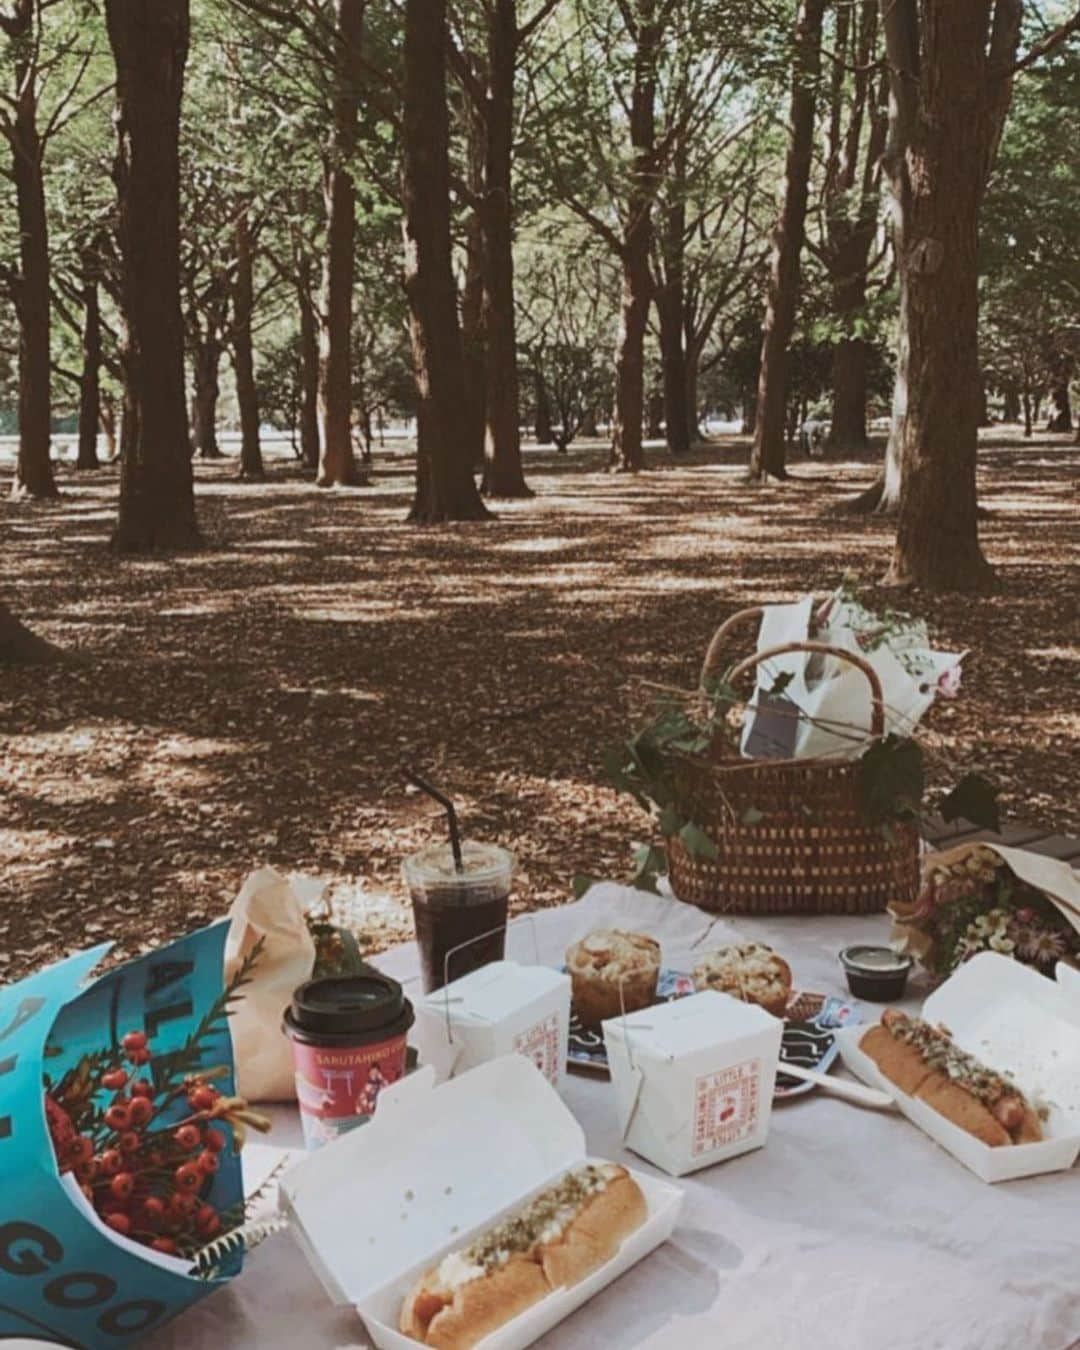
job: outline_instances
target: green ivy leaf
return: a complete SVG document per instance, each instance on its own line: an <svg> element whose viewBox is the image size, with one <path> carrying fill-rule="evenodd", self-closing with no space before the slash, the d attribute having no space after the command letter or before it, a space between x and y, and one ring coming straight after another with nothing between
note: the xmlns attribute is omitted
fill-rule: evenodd
<svg viewBox="0 0 1080 1350"><path fill-rule="evenodd" d="M891 734L882 740L874 743L862 756L859 762L861 805L864 815L873 822L895 819L914 819L919 815L924 787L923 757L918 742Z"/></svg>
<svg viewBox="0 0 1080 1350"><path fill-rule="evenodd" d="M715 860L718 856L718 848L708 834L692 822L688 822L679 830L679 838L687 850L693 858Z"/></svg>
<svg viewBox="0 0 1080 1350"><path fill-rule="evenodd" d="M638 845L634 850L635 873L631 879L631 886L658 895L658 877L666 873L667 867L666 852L661 848L648 845Z"/></svg>
<svg viewBox="0 0 1080 1350"><path fill-rule="evenodd" d="M750 806L744 812L741 817L741 823L748 826L752 826L761 822L764 818L764 813L756 807Z"/></svg>
<svg viewBox="0 0 1080 1350"><path fill-rule="evenodd" d="M594 876L589 874L580 873L573 875L572 882L572 892L575 899L580 900L593 885L597 883L598 879Z"/></svg>
<svg viewBox="0 0 1080 1350"><path fill-rule="evenodd" d="M942 801L940 810L943 819L948 823L958 819L965 819L982 828L1000 833L1001 827L997 788L977 773L969 773L963 777Z"/></svg>
<svg viewBox="0 0 1080 1350"><path fill-rule="evenodd" d="M684 823L683 817L674 806L669 804L661 811L658 822L661 833L666 837L679 833Z"/></svg>

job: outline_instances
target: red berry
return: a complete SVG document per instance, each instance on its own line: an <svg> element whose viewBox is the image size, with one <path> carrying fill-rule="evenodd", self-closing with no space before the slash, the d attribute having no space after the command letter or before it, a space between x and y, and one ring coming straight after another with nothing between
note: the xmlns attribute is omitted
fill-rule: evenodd
<svg viewBox="0 0 1080 1350"><path fill-rule="evenodd" d="M164 1154L159 1150L155 1149L150 1151L146 1156L146 1166L152 1169L158 1169L162 1167L164 1163Z"/></svg>
<svg viewBox="0 0 1080 1350"><path fill-rule="evenodd" d="M131 1221L129 1216L123 1212L115 1211L108 1213L105 1217L105 1222L112 1228L119 1233L126 1235L130 1233L131 1229Z"/></svg>
<svg viewBox="0 0 1080 1350"><path fill-rule="evenodd" d="M224 1150L227 1142L226 1137L221 1131L211 1128L206 1133L204 1140L205 1147L215 1153L219 1153Z"/></svg>
<svg viewBox="0 0 1080 1350"><path fill-rule="evenodd" d="M97 1165L95 1159L80 1165L75 1168L75 1172L76 1180L81 1183L87 1183L95 1179L97 1169Z"/></svg>
<svg viewBox="0 0 1080 1350"><path fill-rule="evenodd" d="M208 1111L212 1109L218 1099L218 1092L206 1086L198 1086L188 1094L188 1103L194 1111Z"/></svg>
<svg viewBox="0 0 1080 1350"><path fill-rule="evenodd" d="M176 1253L177 1249L176 1244L171 1238L165 1237L158 1237L153 1240L151 1247L158 1252L171 1255Z"/></svg>
<svg viewBox="0 0 1080 1350"><path fill-rule="evenodd" d="M122 1046L125 1051L139 1051L145 1049L147 1042L147 1037L145 1033L141 1031L135 1030L124 1035L121 1042Z"/></svg>
<svg viewBox="0 0 1080 1350"><path fill-rule="evenodd" d="M129 1118L132 1126L139 1127L146 1125L151 1119L154 1113L152 1103L146 1097L135 1097L129 1105Z"/></svg>
<svg viewBox="0 0 1080 1350"><path fill-rule="evenodd" d="M142 1079L135 1079L130 1086L130 1091L133 1097L140 1098L152 1099L154 1092L152 1084L146 1080Z"/></svg>
<svg viewBox="0 0 1080 1350"><path fill-rule="evenodd" d="M221 1221L219 1217L216 1213L212 1212L205 1220L200 1216L197 1216L196 1225L201 1236L209 1238L217 1234L221 1228Z"/></svg>
<svg viewBox="0 0 1080 1350"><path fill-rule="evenodd" d="M97 1160L97 1165L101 1172L109 1176L114 1175L120 1171L123 1163L122 1157L119 1151L115 1149L106 1149Z"/></svg>
<svg viewBox="0 0 1080 1350"><path fill-rule="evenodd" d="M142 1214L145 1221L150 1225L155 1226L160 1223L165 1213L165 1206L159 1197L150 1194L142 1202Z"/></svg>
<svg viewBox="0 0 1080 1350"><path fill-rule="evenodd" d="M180 1165L175 1171L175 1184L182 1190L194 1192L202 1183L204 1175L200 1168L191 1162Z"/></svg>
<svg viewBox="0 0 1080 1350"><path fill-rule="evenodd" d="M205 1150L198 1155L195 1161L199 1169L206 1175L210 1175L217 1172L219 1165L219 1160L217 1154L209 1150Z"/></svg>
<svg viewBox="0 0 1080 1350"><path fill-rule="evenodd" d="M196 1125L186 1124L179 1127L174 1134L175 1143L184 1151L192 1151L201 1144L201 1133Z"/></svg>
<svg viewBox="0 0 1080 1350"><path fill-rule="evenodd" d="M127 1104L115 1103L106 1110L104 1117L106 1125L114 1131L122 1131L127 1129L130 1123L129 1110Z"/></svg>
<svg viewBox="0 0 1080 1350"><path fill-rule="evenodd" d="M123 1201L129 1200L135 1189L135 1178L131 1172L120 1172L111 1178L110 1187L112 1195L117 1199Z"/></svg>
<svg viewBox="0 0 1080 1350"><path fill-rule="evenodd" d="M143 1065L150 1062L152 1057L151 1052L147 1049L139 1049L129 1052L128 1057L129 1061L135 1065Z"/></svg>
<svg viewBox="0 0 1080 1350"><path fill-rule="evenodd" d="M137 1152L141 1143L141 1138L139 1134L132 1130L128 1130L121 1133L118 1138L118 1146L121 1151L126 1154Z"/></svg>
<svg viewBox="0 0 1080 1350"><path fill-rule="evenodd" d="M170 1217L182 1220L188 1218L194 1213L197 1203L197 1199L191 1192L175 1192L170 1198L169 1205Z"/></svg>
<svg viewBox="0 0 1080 1350"><path fill-rule="evenodd" d="M128 1075L124 1069L117 1068L106 1073L102 1077L102 1085L107 1089L113 1091L117 1091L124 1088L128 1081Z"/></svg>

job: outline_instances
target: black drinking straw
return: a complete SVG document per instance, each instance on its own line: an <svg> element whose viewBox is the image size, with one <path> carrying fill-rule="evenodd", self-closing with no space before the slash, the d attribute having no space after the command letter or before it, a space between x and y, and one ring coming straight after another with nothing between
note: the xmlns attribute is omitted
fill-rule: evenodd
<svg viewBox="0 0 1080 1350"><path fill-rule="evenodd" d="M405 770L405 776L409 781L440 804L446 812L451 847L457 872L463 872L464 868L460 833L455 806L449 797L413 770Z"/></svg>

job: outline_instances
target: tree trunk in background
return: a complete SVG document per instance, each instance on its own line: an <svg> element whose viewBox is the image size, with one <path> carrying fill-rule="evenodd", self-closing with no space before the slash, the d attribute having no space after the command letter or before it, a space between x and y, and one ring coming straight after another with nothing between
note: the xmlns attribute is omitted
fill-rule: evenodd
<svg viewBox="0 0 1080 1350"><path fill-rule="evenodd" d="M687 453L691 448L696 428L696 409L688 401L690 386L687 350L684 344L686 322L685 275L686 199L686 147L684 136L679 142L673 155L671 171L671 198L664 213L659 242L662 261L662 281L656 296L663 382L663 416L667 448L674 454Z"/></svg>
<svg viewBox="0 0 1080 1350"><path fill-rule="evenodd" d="M201 459L219 459L223 457L217 438L217 408L220 390L219 371L222 347L217 337L196 343L192 361L193 374L192 417L192 444L195 454Z"/></svg>
<svg viewBox="0 0 1080 1350"><path fill-rule="evenodd" d="M463 409L464 430L469 450L470 462L478 471L484 468L486 422L486 366L483 311L484 283L484 230L482 211L486 157L486 132L484 112L473 97L463 99L463 114L466 124L467 183L478 204L470 210L465 225L465 268L461 296L461 328L464 372ZM483 79L475 64L472 69L478 83Z"/></svg>
<svg viewBox="0 0 1080 1350"><path fill-rule="evenodd" d="M534 431L535 440L538 445L548 445L554 442L551 401L545 380L540 372L536 370L534 377L535 422Z"/></svg>
<svg viewBox="0 0 1080 1350"><path fill-rule="evenodd" d="M636 472L644 467L642 436L644 409L644 341L653 289L650 256L653 234L652 211L657 189L655 141L655 111L658 63L664 30L657 13L657 0L638 0L635 19L634 71L629 114L629 125L632 153L624 235L621 253L622 289L619 326L615 355L615 405L610 467L617 472Z"/></svg>
<svg viewBox="0 0 1080 1350"><path fill-rule="evenodd" d="M1067 432L1072 430L1073 424L1068 380L1053 385L1050 390L1051 409L1046 429L1050 432Z"/></svg>
<svg viewBox="0 0 1080 1350"><path fill-rule="evenodd" d="M110 462L116 459L119 453L119 448L117 438L117 419L116 406L112 399L106 398L101 401L100 414L101 423L106 441L107 457Z"/></svg>
<svg viewBox="0 0 1080 1350"><path fill-rule="evenodd" d="M416 492L409 519L418 523L484 519L489 516L475 485L460 416L460 400L464 377L451 251L449 176L449 133L446 87L446 0L406 0L404 16L404 97L402 139L402 194L404 206L405 288L410 310L410 327L418 393L418 438Z"/></svg>
<svg viewBox="0 0 1080 1350"><path fill-rule="evenodd" d="M101 409L100 375L101 361L101 327L98 282L92 270L93 264L84 262L82 361L78 423L78 449L75 467L80 470L100 468L97 446Z"/></svg>
<svg viewBox="0 0 1080 1350"><path fill-rule="evenodd" d="M649 395L647 401L646 434L648 440L659 439L663 433L664 397L662 390Z"/></svg>
<svg viewBox="0 0 1080 1350"><path fill-rule="evenodd" d="M55 664L68 659L63 651L29 630L12 613L4 602L0 599L0 666L20 664Z"/></svg>
<svg viewBox="0 0 1080 1350"><path fill-rule="evenodd" d="M790 137L786 161L784 203L775 232L768 284L758 388L755 436L749 471L752 480L764 481L769 477L786 478L785 417L788 393L790 358L789 350L799 296L801 251L803 247L809 176L812 158L816 91L820 72L821 38L824 0L801 0L795 35L794 71L790 104Z"/></svg>
<svg viewBox="0 0 1080 1350"><path fill-rule="evenodd" d="M754 435L756 430L758 405L756 389L750 389L743 392L741 413L742 423L741 433L747 435Z"/></svg>
<svg viewBox="0 0 1080 1350"><path fill-rule="evenodd" d="M249 215L246 209L239 211L234 229L236 267L233 287L233 358L241 431L239 478L259 481L266 477L260 448L258 395L255 377L252 329L252 316L254 305L253 256Z"/></svg>
<svg viewBox="0 0 1080 1350"><path fill-rule="evenodd" d="M1003 389L1003 420L1008 423L1018 422L1021 418L1020 394L1015 385L1010 384Z"/></svg>
<svg viewBox="0 0 1080 1350"><path fill-rule="evenodd" d="M189 0L105 0L109 38L116 64L118 151L114 171L118 194L118 234L121 251L121 300L127 328L128 403L121 473L119 515L113 543L123 553L198 546L184 381L184 338L180 299L179 235L180 231L179 152L180 113L189 40Z"/></svg>
<svg viewBox="0 0 1080 1350"><path fill-rule="evenodd" d="M685 403L690 431L691 445L699 439L700 431L698 396L698 387L700 354L689 344L686 350L686 382Z"/></svg>
<svg viewBox="0 0 1080 1350"><path fill-rule="evenodd" d="M1010 66L1019 38L1019 6L1009 1L994 18L992 50L988 58L992 0L920 0L920 7L902 8L882 0L891 85L890 132L885 161L893 196L895 250L899 268L901 314L894 421L890 441L898 458L901 478L896 544L887 582L943 590L979 590L991 585L995 577L980 548L977 528L976 461L979 410L978 321L978 228L981 199L1011 94L1010 81L998 72Z"/></svg>
<svg viewBox="0 0 1080 1350"><path fill-rule="evenodd" d="M317 316L315 311L309 277L305 274L300 279L298 290L300 357L300 389L299 424L301 459L305 468L317 472L320 456L320 443L318 413L319 355Z"/></svg>
<svg viewBox="0 0 1080 1350"><path fill-rule="evenodd" d="M334 0L336 67L334 74L333 121L324 174L327 227L324 261L319 370L319 414L321 449L317 482L319 486L352 485L359 481L351 440L351 344L352 304L355 268L355 191L351 162L355 150L358 128L361 43L365 0Z"/></svg>
<svg viewBox="0 0 1080 1350"><path fill-rule="evenodd" d="M57 497L51 459L50 259L42 164L42 152L37 125L37 91L33 68L26 63L38 61L37 53L24 57L18 48L15 63L17 93L10 137L12 148L11 175L15 184L20 266L16 296L19 331L18 392L19 448L12 496ZM20 43L31 43L29 31L19 39Z"/></svg>
<svg viewBox="0 0 1080 1350"><path fill-rule="evenodd" d="M579 431L579 435L584 438L598 438L599 434L598 421L598 414L596 409L588 409L585 413Z"/></svg>
<svg viewBox="0 0 1080 1350"><path fill-rule="evenodd" d="M841 339L834 345L832 363L832 405L828 449L830 454L839 455L863 452L869 445L867 425L867 347L862 337L850 336ZM847 284L835 286L833 297L833 315L843 323L861 310L865 302L865 271Z"/></svg>
<svg viewBox="0 0 1080 1350"><path fill-rule="evenodd" d="M525 482L521 458L519 393L514 302L512 167L514 124L514 86L518 43L517 0L493 0L488 7L488 83L485 112L486 152L482 219L483 231L483 324L486 366L484 472L481 490L487 497L520 498L533 495Z"/></svg>

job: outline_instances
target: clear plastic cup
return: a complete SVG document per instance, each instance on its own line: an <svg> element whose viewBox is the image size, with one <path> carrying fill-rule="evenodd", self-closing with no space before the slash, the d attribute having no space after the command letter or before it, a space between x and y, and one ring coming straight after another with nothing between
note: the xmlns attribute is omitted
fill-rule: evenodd
<svg viewBox="0 0 1080 1350"><path fill-rule="evenodd" d="M411 896L425 992L430 992L504 956L508 905L515 860L513 853L496 845L467 841L462 845L462 868L457 869L450 843L431 844L404 860L402 871Z"/></svg>

